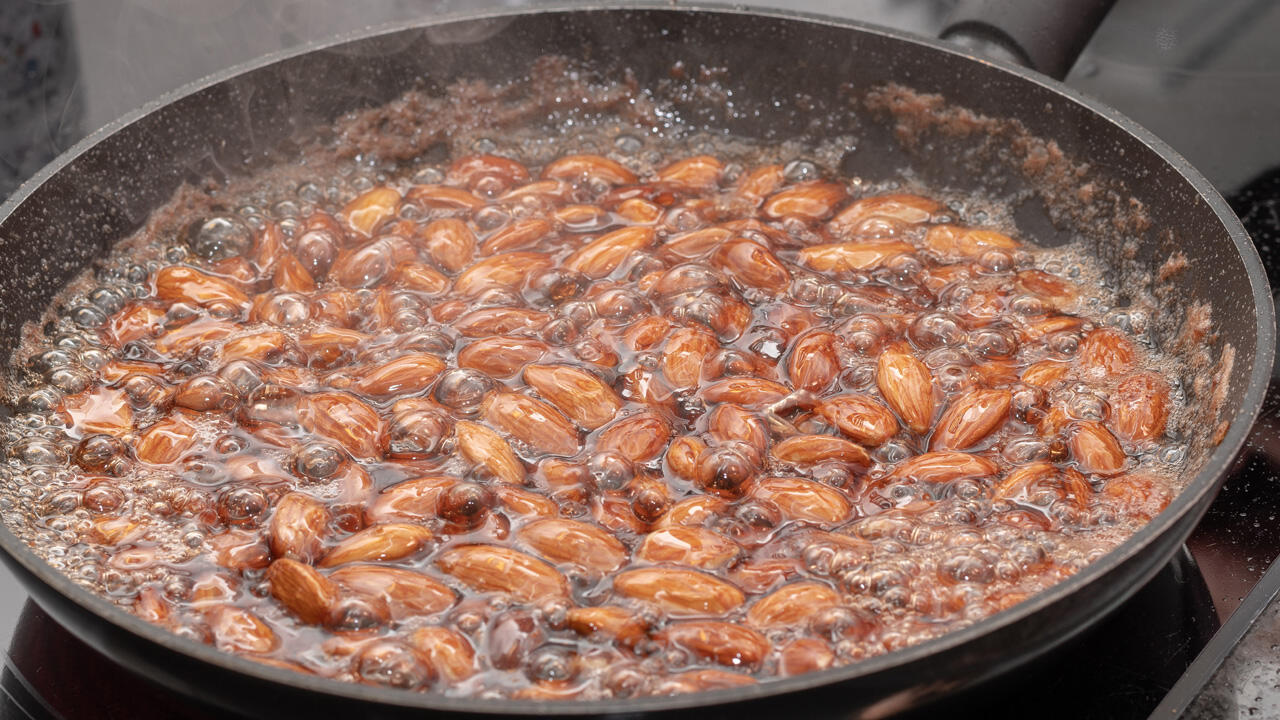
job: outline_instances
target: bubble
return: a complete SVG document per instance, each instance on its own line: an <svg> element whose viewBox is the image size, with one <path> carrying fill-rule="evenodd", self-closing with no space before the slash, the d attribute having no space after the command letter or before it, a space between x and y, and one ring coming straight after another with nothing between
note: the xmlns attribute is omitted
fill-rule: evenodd
<svg viewBox="0 0 1280 720"><path fill-rule="evenodd" d="M942 347L954 347L963 343L965 339L965 333L955 318L947 313L927 313L917 317L909 327L907 333L908 337L916 347L926 350Z"/></svg>
<svg viewBox="0 0 1280 720"><path fill-rule="evenodd" d="M1068 415L1077 420L1094 421L1100 422L1105 420L1110 412L1106 400L1096 393L1088 390L1073 393L1067 403L1066 408Z"/></svg>
<svg viewBox="0 0 1280 720"><path fill-rule="evenodd" d="M287 292L278 292L267 297L255 308L263 322L280 327L296 327L305 323L311 318L311 305L308 299L299 293Z"/></svg>
<svg viewBox="0 0 1280 720"><path fill-rule="evenodd" d="M477 527L483 523L488 512L495 502L495 497L489 489L474 483L460 482L451 486L441 493L437 501L436 512L439 517L457 528L469 529Z"/></svg>
<svg viewBox="0 0 1280 720"><path fill-rule="evenodd" d="M87 389L92 379L89 374L80 368L70 367L60 367L51 371L48 376L51 385L67 394L75 394Z"/></svg>
<svg viewBox="0 0 1280 720"><path fill-rule="evenodd" d="M565 269L552 269L539 273L531 279L523 296L532 304L536 306L559 305L579 296L590 284L590 279L581 273Z"/></svg>
<svg viewBox="0 0 1280 720"><path fill-rule="evenodd" d="M434 395L437 401L446 406L465 413L474 412L485 395L493 387L493 381L485 375L474 370L462 369L454 369L445 373L437 383Z"/></svg>
<svg viewBox="0 0 1280 720"><path fill-rule="evenodd" d="M618 453L610 451L604 451L593 454L588 462L588 470L597 487L603 490L619 490L623 488L631 481L635 474L635 470L630 460Z"/></svg>
<svg viewBox="0 0 1280 720"><path fill-rule="evenodd" d="M107 315L100 309L92 305L81 305L72 309L71 313L71 317L74 323L83 328L95 328L100 326L107 321Z"/></svg>
<svg viewBox="0 0 1280 720"><path fill-rule="evenodd" d="M428 686L433 678L433 671L421 661L413 650L397 642L390 640L377 640L361 649L356 664L356 672L362 680L371 684L408 690Z"/></svg>
<svg viewBox="0 0 1280 720"><path fill-rule="evenodd" d="M787 163L784 167L784 176L787 181L793 183L810 181L818 178L819 174L817 166L815 163L807 159L796 159Z"/></svg>
<svg viewBox="0 0 1280 720"><path fill-rule="evenodd" d="M262 489L256 486L238 483L225 486L219 490L217 497L217 507L219 515L223 521L230 525L243 526L253 526L259 524L264 518L271 506L270 500Z"/></svg>
<svg viewBox="0 0 1280 720"><path fill-rule="evenodd" d="M575 677L577 671L574 654L562 647L554 646L545 646L534 651L530 656L526 664L526 675L535 682L563 682L571 680Z"/></svg>
<svg viewBox="0 0 1280 720"><path fill-rule="evenodd" d="M229 258L245 254L252 247L252 233L246 222L234 217L234 216L214 216L204 221L197 221L187 226L184 234L185 242L194 254L206 260L215 261ZM182 261L181 257L170 262Z"/></svg>
<svg viewBox="0 0 1280 720"><path fill-rule="evenodd" d="M449 430L447 422L440 414L427 410L411 410L396 414L390 425L389 453L396 457L430 457L441 451Z"/></svg>
<svg viewBox="0 0 1280 720"><path fill-rule="evenodd" d="M328 443L316 441L305 445L296 452L294 459L294 469L302 477L317 481L326 479L334 475L347 458L344 453L336 447Z"/></svg>
<svg viewBox="0 0 1280 720"><path fill-rule="evenodd" d="M617 136L614 140L615 147L620 151L629 154L639 152L644 146L643 140L634 135L624 133Z"/></svg>
<svg viewBox="0 0 1280 720"><path fill-rule="evenodd" d="M117 312L123 308L127 298L124 292L116 288L107 286L97 288L91 292L88 299L95 306L105 313L109 314Z"/></svg>

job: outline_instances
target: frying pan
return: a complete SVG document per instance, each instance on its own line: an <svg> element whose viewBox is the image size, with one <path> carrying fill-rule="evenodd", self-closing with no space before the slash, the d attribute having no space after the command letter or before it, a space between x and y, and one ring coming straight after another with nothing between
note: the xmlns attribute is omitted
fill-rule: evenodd
<svg viewBox="0 0 1280 720"><path fill-rule="evenodd" d="M754 138L781 140L818 133L856 137L841 167L870 181L899 180L1015 198L1017 231L1050 246L1079 238L1103 259L1125 300L1155 300L1150 333L1163 346L1184 345L1206 385L1189 382L1191 477L1184 491L1141 531L1079 574L1013 608L941 638L841 668L734 689L679 696L564 703L449 698L339 683L254 663L169 634L81 589L45 563L7 530L0 530L2 557L44 609L88 644L127 667L209 706L254 716L361 717L582 714L631 716L660 711L705 717L750 714L881 717L993 677L1057 646L1112 610L1167 562L1206 510L1259 409L1273 360L1274 312L1265 275L1245 231L1210 184L1166 145L1121 115L1041 75L1006 62L983 59L942 43L853 23L812 16L731 9L678 9L665 5L523 12L406 25L263 59L196 83L103 129L57 159L0 208L0 343L15 348L23 324L38 319L59 288L135 229L185 181L242 174L301 129L327 125L344 111L386 103L414 85L437 88L457 78L512 79L546 53L563 54L608 75L630 68L641 87L662 88L673 64L723 68L719 83L733 92L733 110L674 96L673 107L689 123ZM1000 45L1011 59L1031 60L1061 74L1084 42L1079 37L1045 45L974 22L955 30L971 43ZM1212 332L1198 339L1181 334L1189 308L1212 307ZM1096 15L1098 2L1062 4ZM1060 25L1088 24L1068 12ZM1179 252L1188 271L1165 262Z"/></svg>

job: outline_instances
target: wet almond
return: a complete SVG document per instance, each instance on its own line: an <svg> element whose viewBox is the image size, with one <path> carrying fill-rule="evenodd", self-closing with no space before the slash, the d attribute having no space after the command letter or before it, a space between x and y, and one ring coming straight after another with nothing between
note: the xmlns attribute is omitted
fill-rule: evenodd
<svg viewBox="0 0 1280 720"><path fill-rule="evenodd" d="M567 596L568 589L565 577L547 563L530 555L504 547L488 545L460 545L443 551L436 557L436 564L446 573L479 591L504 592L524 602L529 602Z"/></svg>
<svg viewBox="0 0 1280 720"><path fill-rule="evenodd" d="M684 648L699 658L734 667L757 668L771 648L770 643L763 635L751 629L730 623L710 621L690 621L674 623L655 635L659 642L667 643Z"/></svg>
<svg viewBox="0 0 1280 720"><path fill-rule="evenodd" d="M799 217L816 220L821 220L831 215L839 204L848 196L844 187L833 183L813 182L798 185L781 191L769 197L762 208L765 215L774 219L789 217Z"/></svg>
<svg viewBox="0 0 1280 720"><path fill-rule="evenodd" d="M773 449L773 455L782 462L800 465L809 465L830 461L836 461L864 467L871 465L871 459L862 447L844 439L826 435L798 435L787 439L775 445Z"/></svg>
<svg viewBox="0 0 1280 720"><path fill-rule="evenodd" d="M298 416L301 426L307 431L334 441L356 458L368 459L381 457L386 448L387 435L384 421L373 408L352 395L338 392L322 392L306 395L299 401Z"/></svg>
<svg viewBox="0 0 1280 720"><path fill-rule="evenodd" d="M272 555L278 558L288 558L306 563L313 563L323 555L323 548L329 532L329 523L333 518L325 505L311 496L298 492L290 492L283 496L277 504L269 525L270 548Z"/></svg>
<svg viewBox="0 0 1280 720"><path fill-rule="evenodd" d="M835 524L848 520L852 515L852 506L848 499L836 489L818 482L801 478L772 477L759 480L751 490L752 496L772 502L788 518L820 523Z"/></svg>
<svg viewBox="0 0 1280 720"><path fill-rule="evenodd" d="M557 179L576 182L588 179L600 180L615 185L631 184L637 181L636 175L619 163L599 155L570 155L560 157L544 167L541 176L545 178Z"/></svg>
<svg viewBox="0 0 1280 720"><path fill-rule="evenodd" d="M734 280L743 286L755 288L774 295L782 293L791 285L791 274L770 249L748 240L736 239L723 243L712 257L712 262Z"/></svg>
<svg viewBox="0 0 1280 720"><path fill-rule="evenodd" d="M1072 456L1083 471L1092 473L1107 474L1115 473L1125 468L1126 454L1113 434L1101 423L1090 421L1077 423L1068 433L1068 443Z"/></svg>
<svg viewBox="0 0 1280 720"><path fill-rule="evenodd" d="M716 339L711 333L699 328L680 328L671 334L663 350L662 357L662 369L664 375L674 388L687 388L697 386L709 356L718 346Z"/></svg>
<svg viewBox="0 0 1280 720"><path fill-rule="evenodd" d="M462 349L457 356L457 363L459 367L477 370L495 378L503 379L512 377L521 372L525 367L542 359L550 349L546 343L532 338L509 336L495 336L475 340Z"/></svg>
<svg viewBox="0 0 1280 720"><path fill-rule="evenodd" d="M1119 437L1132 441L1154 440L1164 435L1169 414L1170 390L1168 382L1162 377L1153 373L1139 373L1121 382L1111 399L1111 426Z"/></svg>
<svg viewBox="0 0 1280 720"><path fill-rule="evenodd" d="M584 274L592 278L602 278L613 272L630 253L647 247L653 243L656 234L652 228L644 227L626 227L603 235L587 244L572 254L565 260L564 265L567 269Z"/></svg>
<svg viewBox="0 0 1280 720"><path fill-rule="evenodd" d="M930 450L966 450L977 444L999 428L1007 420L1013 395L1007 390L974 389L956 398L943 413L930 440Z"/></svg>
<svg viewBox="0 0 1280 720"><path fill-rule="evenodd" d="M735 562L743 552L738 544L721 534L705 528L674 525L648 533L636 551L635 558L653 564L670 564L687 566L713 571L726 568Z"/></svg>
<svg viewBox="0 0 1280 720"><path fill-rule="evenodd" d="M673 616L717 616L736 609L744 603L745 597L741 591L730 583L708 574L696 571L665 567L623 571L615 577L613 583L615 592L627 597L653 603Z"/></svg>
<svg viewBox="0 0 1280 720"><path fill-rule="evenodd" d="M547 518L534 521L524 526L517 534L517 541L541 557L557 563L568 563L601 573L609 573L625 565L628 555L627 549L612 535L591 524L562 518Z"/></svg>
<svg viewBox="0 0 1280 720"><path fill-rule="evenodd" d="M440 581L421 573L393 566L373 565L345 565L331 572L328 578L335 584L350 591L374 598L386 604L391 618L398 622L441 613L454 606L457 597L453 590Z"/></svg>
<svg viewBox="0 0 1280 720"><path fill-rule="evenodd" d="M1090 331L1080 343L1077 355L1079 365L1083 371L1108 375L1119 375L1128 372L1133 366L1136 356L1136 352L1131 341L1119 330L1104 327Z"/></svg>
<svg viewBox="0 0 1280 720"><path fill-rule="evenodd" d="M964 478L993 476L997 471L997 466L992 461L980 456L959 452L930 452L915 456L899 464L891 473L891 477L929 483L945 483Z"/></svg>
<svg viewBox="0 0 1280 720"><path fill-rule="evenodd" d="M577 431L569 420L551 405L518 393L499 391L489 394L481 405L481 412L487 423L493 427L545 453L556 455L574 455L580 447Z"/></svg>
<svg viewBox="0 0 1280 720"><path fill-rule="evenodd" d="M997 231L962 227L944 224L931 227L925 237L925 246L939 255L948 258L977 258L987 251L994 250L1014 251L1020 247L1019 243L1008 236Z"/></svg>
<svg viewBox="0 0 1280 720"><path fill-rule="evenodd" d="M798 256L799 263L812 269L825 272L848 272L869 270L879 267L892 257L913 253L916 249L910 244L898 242L866 243L850 242L811 246L801 250Z"/></svg>
<svg viewBox="0 0 1280 720"><path fill-rule="evenodd" d="M401 199L399 192L389 187L377 187L369 190L356 197L343 208L342 214L346 217L348 225L355 231L367 236L372 234L376 228L395 214Z"/></svg>
<svg viewBox="0 0 1280 720"><path fill-rule="evenodd" d="M887 403L910 429L918 434L926 432L932 423L935 405L933 390L933 379L928 368L905 348L897 346L884 351L879 357L876 379L877 385Z"/></svg>
<svg viewBox="0 0 1280 720"><path fill-rule="evenodd" d="M830 386L840 370L840 365L837 355L837 337L829 332L819 331L806 333L796 341L789 353L787 363L788 375L794 388L820 393Z"/></svg>
<svg viewBox="0 0 1280 720"><path fill-rule="evenodd" d="M841 602L840 595L828 586L815 582L797 582L784 586L755 602L747 613L747 623L757 628L793 628L805 625L809 618L827 609L839 606Z"/></svg>
<svg viewBox="0 0 1280 720"><path fill-rule="evenodd" d="M544 398L577 424L585 428L594 430L612 421L623 405L622 399L597 376L584 370L567 365L529 365L524 370L523 379Z"/></svg>
<svg viewBox="0 0 1280 720"><path fill-rule="evenodd" d="M830 397L821 401L815 410L824 418L852 440L864 446L873 447L883 444L898 431L898 422L890 410L870 396L859 394L845 394Z"/></svg>
<svg viewBox="0 0 1280 720"><path fill-rule="evenodd" d="M492 475L503 482L518 484L522 483L525 476L524 468L507 442L493 430L481 424L465 421L458 421L455 425L458 450L469 463L483 467Z"/></svg>
<svg viewBox="0 0 1280 720"><path fill-rule="evenodd" d="M316 625L324 623L339 597L338 588L329 580L309 565L287 558L279 558L267 570L266 577L272 596L304 623Z"/></svg>
<svg viewBox="0 0 1280 720"><path fill-rule="evenodd" d="M614 451L633 462L647 462L655 458L663 452L672 434L672 429L669 423L654 413L640 413L620 419L602 430L597 438L597 451Z"/></svg>
<svg viewBox="0 0 1280 720"><path fill-rule="evenodd" d="M328 552L320 563L320 567L333 567L353 562L394 561L413 555L425 547L434 537L425 527L403 523L389 523L369 527L341 541Z"/></svg>

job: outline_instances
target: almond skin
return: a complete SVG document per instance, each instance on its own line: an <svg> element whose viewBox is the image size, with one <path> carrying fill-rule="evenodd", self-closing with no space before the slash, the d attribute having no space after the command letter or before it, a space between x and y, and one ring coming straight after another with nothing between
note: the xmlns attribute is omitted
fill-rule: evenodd
<svg viewBox="0 0 1280 720"><path fill-rule="evenodd" d="M943 413L930 440L930 450L966 450L977 444L999 428L1007 420L1013 395L1007 390L988 390L979 388L970 391L956 398Z"/></svg>
<svg viewBox="0 0 1280 720"><path fill-rule="evenodd" d="M933 379L927 367L906 349L899 346L884 351L879 358L876 380L881 393L890 407L895 410L904 423L915 433L924 434L932 423L935 406L933 390Z"/></svg>

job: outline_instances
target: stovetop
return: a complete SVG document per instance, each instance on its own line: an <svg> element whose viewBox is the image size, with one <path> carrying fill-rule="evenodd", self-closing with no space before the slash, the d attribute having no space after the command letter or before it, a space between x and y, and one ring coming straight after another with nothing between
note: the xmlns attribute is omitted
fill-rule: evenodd
<svg viewBox="0 0 1280 720"><path fill-rule="evenodd" d="M1097 629L1009 677L947 701L952 716L1098 718L1280 716L1280 601L1280 565L1266 572L1280 553L1280 382L1276 379L1248 443L1215 502L1179 557ZM46 162L94 129L186 82L269 52L375 25L445 13L511 6L581 5L563 0L241 0L0 0L0 199ZM1280 88L1280 4L1269 0L1119 0L1066 82L1114 106L1160 136L1196 166L1228 197L1258 245L1274 288L1280 277ZM187 706L182 699L151 687L82 644L35 606L6 570L0 569L0 648L8 648L0 681L0 718L94 718L225 717ZM755 4L852 18L927 35L937 33L954 0L758 0Z"/></svg>

